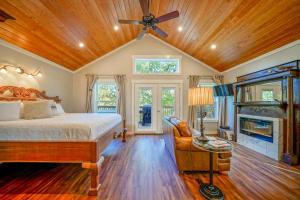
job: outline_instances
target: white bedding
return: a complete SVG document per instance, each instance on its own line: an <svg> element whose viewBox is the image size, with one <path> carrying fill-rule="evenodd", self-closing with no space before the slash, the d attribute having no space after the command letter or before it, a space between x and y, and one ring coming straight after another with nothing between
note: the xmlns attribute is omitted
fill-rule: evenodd
<svg viewBox="0 0 300 200"><path fill-rule="evenodd" d="M0 121L0 141L13 140L46 140L67 141L65 140L84 141L93 140L102 135L109 130L121 122L121 116L118 114L108 114L86 113L70 113L62 115L52 117L50 118L40 119L8 121Z"/></svg>

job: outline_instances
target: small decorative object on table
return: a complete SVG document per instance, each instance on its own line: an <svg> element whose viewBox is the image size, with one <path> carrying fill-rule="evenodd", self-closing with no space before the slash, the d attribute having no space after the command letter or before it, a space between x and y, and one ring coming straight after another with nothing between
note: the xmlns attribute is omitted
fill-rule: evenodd
<svg viewBox="0 0 300 200"><path fill-rule="evenodd" d="M220 153L231 152L232 148L232 144L230 142L214 137L207 137L208 141L204 141L200 138L198 137L194 137L193 140L193 144L195 147L205 151L208 151L210 156L210 180L209 184L204 184L200 186L200 192L205 198L210 199L216 200L220 200L224 199L224 196L221 190L217 187L213 185L213 154L216 153Z"/></svg>

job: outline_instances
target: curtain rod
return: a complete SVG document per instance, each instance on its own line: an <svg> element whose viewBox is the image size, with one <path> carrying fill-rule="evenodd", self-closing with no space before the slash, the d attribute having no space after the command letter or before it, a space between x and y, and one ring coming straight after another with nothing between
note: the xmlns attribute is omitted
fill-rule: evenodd
<svg viewBox="0 0 300 200"><path fill-rule="evenodd" d="M204 78L211 79L215 76L224 76L222 75L202 75L204 76L199 76L201 78L206 79ZM191 76L197 76L199 75L190 75L186 78L189 79L190 77Z"/></svg>
<svg viewBox="0 0 300 200"><path fill-rule="evenodd" d="M96 74L87 74L84 76L96 75L94 76L101 77L105 77L118 75L122 75L126 76L126 74L100 74L102 75Z"/></svg>

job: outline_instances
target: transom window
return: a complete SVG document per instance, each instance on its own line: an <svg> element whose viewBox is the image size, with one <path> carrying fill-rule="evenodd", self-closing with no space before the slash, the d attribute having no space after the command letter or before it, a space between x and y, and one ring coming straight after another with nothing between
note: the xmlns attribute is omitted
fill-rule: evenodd
<svg viewBox="0 0 300 200"><path fill-rule="evenodd" d="M180 74L180 67L181 57L179 56L135 56L133 57L134 67L134 73L137 74L152 74L159 75L159 74L163 75L168 74L172 75L176 74Z"/></svg>
<svg viewBox="0 0 300 200"><path fill-rule="evenodd" d="M102 113L116 113L117 109L117 87L114 81L98 81L95 86L94 91L95 89L95 95L94 108L95 112Z"/></svg>

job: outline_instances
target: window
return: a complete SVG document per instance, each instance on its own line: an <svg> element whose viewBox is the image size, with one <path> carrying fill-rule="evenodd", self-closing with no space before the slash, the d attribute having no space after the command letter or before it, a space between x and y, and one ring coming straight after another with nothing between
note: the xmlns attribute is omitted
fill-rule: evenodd
<svg viewBox="0 0 300 200"><path fill-rule="evenodd" d="M180 74L180 65L181 57L179 56L164 56L166 57L160 56L135 56L133 57L134 61L134 73L137 74L159 74L163 75L168 74Z"/></svg>
<svg viewBox="0 0 300 200"><path fill-rule="evenodd" d="M273 101L274 99L274 91L272 90L264 90L266 89L262 90L262 101Z"/></svg>
<svg viewBox="0 0 300 200"><path fill-rule="evenodd" d="M218 97L215 97L214 100L214 105L208 105L204 106L203 112L207 112L207 114L205 118L204 117L204 121L217 121L218 119ZM216 85L213 83L201 83L203 82L199 83L198 87L212 87Z"/></svg>
<svg viewBox="0 0 300 200"><path fill-rule="evenodd" d="M95 86L95 95L94 108L95 112L100 113L116 113L117 109L117 89L116 84L112 81L98 81Z"/></svg>

